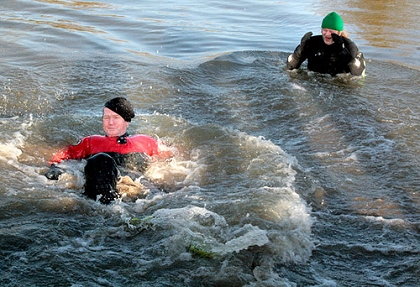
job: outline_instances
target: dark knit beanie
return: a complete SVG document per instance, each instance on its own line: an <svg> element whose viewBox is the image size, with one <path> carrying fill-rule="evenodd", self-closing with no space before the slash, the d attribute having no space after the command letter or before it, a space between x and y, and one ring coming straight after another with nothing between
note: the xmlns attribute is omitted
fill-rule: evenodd
<svg viewBox="0 0 420 287"><path fill-rule="evenodd" d="M105 103L105 107L113 111L118 114L127 122L131 122L131 119L134 118L135 114L130 102L127 99L123 97L117 97L112 99Z"/></svg>
<svg viewBox="0 0 420 287"><path fill-rule="evenodd" d="M331 12L323 19L321 27L324 28L340 31L343 31L344 27L344 23L340 15L335 12Z"/></svg>

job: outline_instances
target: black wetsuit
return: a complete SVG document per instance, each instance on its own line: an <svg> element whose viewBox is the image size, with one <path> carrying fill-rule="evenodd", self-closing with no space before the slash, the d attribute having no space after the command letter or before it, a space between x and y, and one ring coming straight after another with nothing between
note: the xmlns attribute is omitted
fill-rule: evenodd
<svg viewBox="0 0 420 287"><path fill-rule="evenodd" d="M316 72L334 75L341 73L350 73L357 76L362 75L365 69L365 61L362 54L358 49L354 42L347 38L341 37L343 42L339 44L326 45L321 35L317 35L309 38L304 47L298 46L297 47L292 55L290 55L287 61L287 68L290 70L299 68L304 61L308 59L307 69Z"/></svg>

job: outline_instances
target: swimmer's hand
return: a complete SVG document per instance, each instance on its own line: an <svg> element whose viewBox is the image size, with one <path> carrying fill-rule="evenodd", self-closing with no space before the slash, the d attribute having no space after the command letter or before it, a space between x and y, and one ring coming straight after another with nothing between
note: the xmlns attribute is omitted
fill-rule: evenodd
<svg viewBox="0 0 420 287"><path fill-rule="evenodd" d="M312 37L313 33L312 32L308 32L302 37L300 46L303 48L305 48L307 41Z"/></svg>
<svg viewBox="0 0 420 287"><path fill-rule="evenodd" d="M334 44L335 44L344 48L344 42L342 37L334 33L332 33L331 36L334 42Z"/></svg>
<svg viewBox="0 0 420 287"><path fill-rule="evenodd" d="M53 163L50 167L50 168L45 175L49 180L58 180L59 176L63 173L64 173L64 170L60 168L54 164Z"/></svg>

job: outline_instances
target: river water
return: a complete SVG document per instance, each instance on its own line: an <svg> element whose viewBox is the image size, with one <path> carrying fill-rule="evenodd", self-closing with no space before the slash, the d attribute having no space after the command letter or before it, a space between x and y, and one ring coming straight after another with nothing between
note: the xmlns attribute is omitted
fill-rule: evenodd
<svg viewBox="0 0 420 287"><path fill-rule="evenodd" d="M0 207L0 286L396 286L417 286L420 279L420 168L419 151L420 110L419 101L420 72L419 7L416 0L396 1L291 1L241 0L230 3L218 0L192 1L107 0L97 1L48 0L10 0L0 2L0 84ZM70 172L56 181L49 181L43 176L49 159L56 150L90 134L101 134L101 112L104 102L115 96L125 96L133 102L137 115L129 129L131 133L145 133L159 138L177 153L172 162L152 163L145 176L164 189L152 189L145 199L124 200L105 206L83 197L83 162L68 162L63 165ZM367 76L362 78L345 75L333 78L308 72L304 69L290 72L285 70L285 60L308 30L318 34L323 16L333 9L343 16L346 29L367 58Z"/></svg>

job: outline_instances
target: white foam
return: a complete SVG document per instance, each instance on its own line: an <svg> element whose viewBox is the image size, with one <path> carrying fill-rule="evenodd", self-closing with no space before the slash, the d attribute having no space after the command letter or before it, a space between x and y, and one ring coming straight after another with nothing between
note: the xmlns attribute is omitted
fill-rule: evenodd
<svg viewBox="0 0 420 287"><path fill-rule="evenodd" d="M185 160L174 158L172 160L163 162L159 161L152 162L145 173L145 176L154 182L159 183L165 183L165 185L171 187L184 186L199 185L202 180L203 173L205 175L206 165L192 160Z"/></svg>
<svg viewBox="0 0 420 287"><path fill-rule="evenodd" d="M301 86L295 83L292 83L290 84L292 89L303 91L307 91L306 90L303 86Z"/></svg>
<svg viewBox="0 0 420 287"><path fill-rule="evenodd" d="M384 223L390 225L398 226L402 226L406 224L406 222L402 219L397 218L393 218L387 219L381 216L366 216L366 219L373 222L379 222Z"/></svg>
<svg viewBox="0 0 420 287"><path fill-rule="evenodd" d="M262 246L269 243L269 239L268 239L266 230L261 230L259 227L250 225L251 224L247 224L238 230L233 233L234 238L221 245L212 248L213 251L221 254L225 254L234 252L238 252L242 250L245 250L251 246Z"/></svg>

